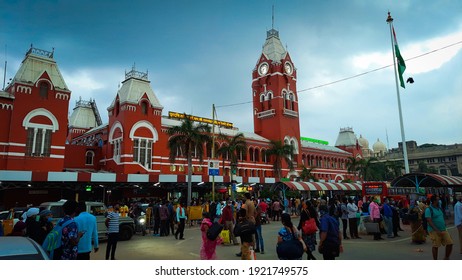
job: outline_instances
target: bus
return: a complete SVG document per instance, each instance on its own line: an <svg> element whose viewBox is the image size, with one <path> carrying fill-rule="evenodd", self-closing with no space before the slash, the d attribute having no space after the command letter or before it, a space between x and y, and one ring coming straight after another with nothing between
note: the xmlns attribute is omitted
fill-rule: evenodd
<svg viewBox="0 0 462 280"><path fill-rule="evenodd" d="M395 200L404 199L412 195L416 195L416 191L415 188L409 187L391 187L389 182L382 182L379 181L375 182L362 182L362 194L363 198L372 196L377 197L381 201L386 197L394 198Z"/></svg>

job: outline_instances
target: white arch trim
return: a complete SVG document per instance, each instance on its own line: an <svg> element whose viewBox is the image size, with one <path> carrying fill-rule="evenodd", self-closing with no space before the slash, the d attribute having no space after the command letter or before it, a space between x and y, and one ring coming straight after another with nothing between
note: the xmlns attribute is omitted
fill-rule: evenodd
<svg viewBox="0 0 462 280"><path fill-rule="evenodd" d="M114 123L110 130L109 137L109 141L111 144L114 140L114 138L113 138L115 130L118 128L122 131L122 135L123 133L123 128L120 122L116 121L118 122Z"/></svg>
<svg viewBox="0 0 462 280"><path fill-rule="evenodd" d="M59 123L56 117L49 111L43 108L37 108L37 109L30 111L25 117L23 121L23 127L27 128L32 126L31 125L31 119L37 116L44 116L51 120L52 124L50 128L52 129L52 132L59 130Z"/></svg>
<svg viewBox="0 0 462 280"><path fill-rule="evenodd" d="M135 136L134 135L137 129L143 127L144 127L151 131L151 132L153 136L153 141L156 142L157 142L159 138L158 135L157 131L151 123L147 121L143 120L134 124L131 129L130 132L129 136L131 140L133 140Z"/></svg>

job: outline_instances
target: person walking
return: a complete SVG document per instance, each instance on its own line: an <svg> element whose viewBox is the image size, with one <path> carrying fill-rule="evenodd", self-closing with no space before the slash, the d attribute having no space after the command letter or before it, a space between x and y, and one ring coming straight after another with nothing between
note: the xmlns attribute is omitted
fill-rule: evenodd
<svg viewBox="0 0 462 280"><path fill-rule="evenodd" d="M350 237L353 239L359 239L362 237L359 237L358 232L358 227L357 220L358 222L357 216L358 208L351 197L348 200L347 208L348 212L348 219L349 223Z"/></svg>
<svg viewBox="0 0 462 280"><path fill-rule="evenodd" d="M178 234L180 240L184 240L184 235L185 223L187 218L185 209L182 202L179 202L178 206L176 210L176 222L178 223L178 227L175 233L175 239L178 239Z"/></svg>
<svg viewBox="0 0 462 280"><path fill-rule="evenodd" d="M460 254L462 254L462 195L459 194L457 197L457 201L455 205L454 206L454 224L457 228L458 232L459 246Z"/></svg>
<svg viewBox="0 0 462 280"><path fill-rule="evenodd" d="M272 212L272 220L275 221L279 221L280 214L281 210L281 205L280 201L276 199L272 204L271 208Z"/></svg>
<svg viewBox="0 0 462 280"><path fill-rule="evenodd" d="M255 239L256 243L255 253L259 253L264 254L264 242L262 232L262 210L259 205L256 208L256 215L255 219L256 223L255 222L256 228L256 235Z"/></svg>
<svg viewBox="0 0 462 280"><path fill-rule="evenodd" d="M119 204L115 204L113 208L114 211L110 212L109 211L105 221L106 226L108 230L108 237L106 251L106 255L105 257L108 261L111 256L111 260L115 260L115 254L119 237L119 216L120 218L119 209Z"/></svg>
<svg viewBox="0 0 462 280"><path fill-rule="evenodd" d="M224 226L224 230L228 230L230 234L230 242L231 242L235 245L239 245L239 242L238 242L236 237L233 232L234 231L234 227L235 221L232 208L232 201L228 200L226 205L223 209L222 213L222 217L221 219Z"/></svg>
<svg viewBox="0 0 462 280"><path fill-rule="evenodd" d="M87 212L86 211L86 205L85 201L79 201L77 215L74 220L77 224L80 231L84 231L85 233L80 240L78 244L78 251L77 260L90 260L90 254L93 248L95 253L99 250L98 234L97 229L97 221L95 216Z"/></svg>
<svg viewBox="0 0 462 280"><path fill-rule="evenodd" d="M317 242L316 239L316 233L311 234L307 234L303 232L302 228L305 222L310 219L315 219L317 226L319 226L319 222L316 216L317 212L314 208L309 200L302 202L299 223L297 228L302 234L302 238L307 248L306 252L307 254L307 260L316 260L315 256L313 255L313 251L315 251Z"/></svg>
<svg viewBox="0 0 462 280"><path fill-rule="evenodd" d="M422 225L422 215L425 209L425 205L423 202L419 204L417 200L413 200L411 203L409 210L409 216L413 217L409 221L411 228L411 240L412 242L417 244L421 244L426 242L426 233Z"/></svg>
<svg viewBox="0 0 462 280"><path fill-rule="evenodd" d="M301 260L303 256L303 252L306 252L307 250L306 244L304 242L301 235L297 229L293 224L291 220L291 217L289 213L283 213L281 216L281 222L283 226L279 231L278 234L277 242L277 246L281 246L281 243L288 242L289 242L294 239L298 239L303 247L303 251L300 255L295 258L295 256L290 258L283 257L280 255L278 255L279 259L296 259Z"/></svg>
<svg viewBox="0 0 462 280"><path fill-rule="evenodd" d="M169 235L168 224L169 214L168 209L165 203L160 202L159 207L160 226L160 236L167 236Z"/></svg>
<svg viewBox="0 0 462 280"><path fill-rule="evenodd" d="M383 218L386 226L387 238L394 238L393 233L393 213L391 207L390 207L388 198L386 198L384 199L383 208Z"/></svg>
<svg viewBox="0 0 462 280"><path fill-rule="evenodd" d="M254 245L254 236L256 232L255 225L247 219L247 212L245 208L240 208L238 214L238 222L234 229L234 235L240 237L241 241L241 252L235 255L240 256L242 260L250 260L251 258L250 248Z"/></svg>
<svg viewBox="0 0 462 280"><path fill-rule="evenodd" d="M339 254L343 252L341 233L340 233L338 220L333 217L328 212L328 207L325 205L320 205L319 210L321 215L320 226L320 240L318 248L319 252L323 255L323 260L335 260L335 258L339 256Z"/></svg>
<svg viewBox="0 0 462 280"><path fill-rule="evenodd" d="M343 232L343 239L349 239L348 235L347 237L348 218L347 199L346 195L345 197L342 198L342 202L340 206L341 217Z"/></svg>
<svg viewBox="0 0 462 280"><path fill-rule="evenodd" d="M452 252L453 241L446 227L443 210L439 206L439 195L432 195L430 199L430 205L425 211L425 217L427 220L427 230L432 241L432 256L435 261L438 257L438 248L441 246L445 246L445 254L444 259L448 261Z"/></svg>
<svg viewBox="0 0 462 280"><path fill-rule="evenodd" d="M212 221L210 220L210 216L208 212L203 212L203 219L200 226L202 241L200 251L200 256L201 260L214 260L217 258L216 253L216 246L221 243L222 239L218 236L215 240L211 240L207 238L207 233L208 229L213 225Z"/></svg>

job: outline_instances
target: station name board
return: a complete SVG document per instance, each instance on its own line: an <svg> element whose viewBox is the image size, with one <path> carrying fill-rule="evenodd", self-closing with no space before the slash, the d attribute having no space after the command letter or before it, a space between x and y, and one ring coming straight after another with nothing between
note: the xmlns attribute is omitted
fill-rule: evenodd
<svg viewBox="0 0 462 280"><path fill-rule="evenodd" d="M227 128L233 128L233 123L218 120L214 120L207 118L200 117L176 112L169 111L169 118L183 119L187 118L191 120L192 121L200 122L209 124L213 124Z"/></svg>

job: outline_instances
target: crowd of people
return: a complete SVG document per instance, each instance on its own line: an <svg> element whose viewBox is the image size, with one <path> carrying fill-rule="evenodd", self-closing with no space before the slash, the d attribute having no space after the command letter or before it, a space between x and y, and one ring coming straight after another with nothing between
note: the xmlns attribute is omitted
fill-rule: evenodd
<svg viewBox="0 0 462 280"><path fill-rule="evenodd" d="M201 259L216 259L216 247L223 242L221 236L211 240L207 233L214 223L219 223L229 235L226 242L230 245L240 245L240 250L235 254L243 260L255 259L255 253L265 254L265 246L262 231L262 224L281 221L281 228L276 235L278 259L302 259L305 253L308 260L316 260L313 252L317 251L327 260L333 260L343 252L342 241L348 239L360 239L359 230L363 223L362 216L367 216L370 223L376 223L378 230L373 233L373 239L378 241L383 240L382 235L391 238L399 237L402 224L410 224L412 243L423 244L429 236L432 243L432 257L437 260L439 247L445 246L445 259L449 259L452 251L453 241L447 230L445 220L447 213L440 196L434 195L426 197L422 196L417 199L401 198L397 200L391 197L363 197L336 196L331 198L305 199L301 197L289 199L254 197L247 193L235 201L229 199L219 202L195 200L192 206L200 206L202 217L197 222L202 233L202 242L199 250ZM177 239L183 240L187 224L193 225L188 207L181 201L169 201L164 199L144 202L132 202L129 207L117 203L109 207L106 219L107 233L106 259L114 260L119 236L119 216L129 216L136 219L143 214L146 219L146 230L152 231L154 236L164 237L172 235ZM56 224L62 227L62 248L53 254L53 259L76 259L89 260L92 251L97 252L99 247L96 217L86 211L85 203L68 200L63 205L64 217ZM10 236L28 236L41 245L54 226L51 211L30 207L15 225ZM458 230L458 241L462 244L462 195L458 195L454 201L454 223ZM299 218L298 225L291 222L294 216ZM310 232L308 224L314 224L315 230ZM294 255L285 254L289 251L302 253ZM462 255L462 245L460 251Z"/></svg>

